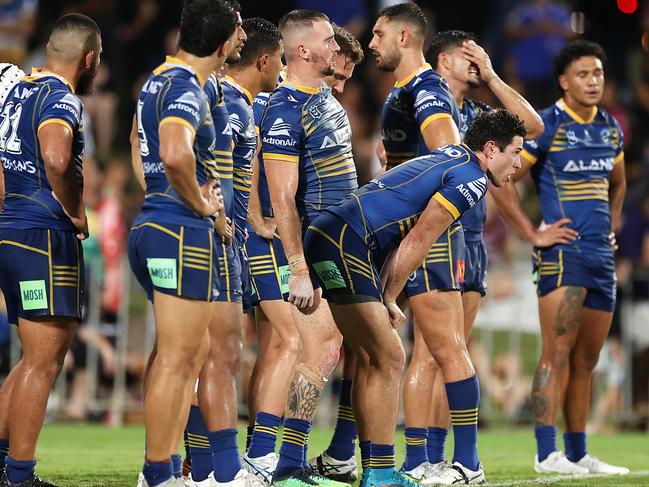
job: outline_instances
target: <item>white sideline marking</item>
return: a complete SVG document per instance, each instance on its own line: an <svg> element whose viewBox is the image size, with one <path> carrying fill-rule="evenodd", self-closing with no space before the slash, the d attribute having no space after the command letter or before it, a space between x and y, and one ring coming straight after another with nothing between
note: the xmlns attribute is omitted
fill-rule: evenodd
<svg viewBox="0 0 649 487"><path fill-rule="evenodd" d="M551 484L557 482L570 480L575 481L591 478L613 478L622 480L626 477L639 477L649 475L649 470L643 470L639 471L633 471L626 475L587 474L559 475L554 476L550 475L544 476L540 476L535 479L522 479L513 481L493 482L488 482L482 485L486 487L508 487L522 485L530 485Z"/></svg>

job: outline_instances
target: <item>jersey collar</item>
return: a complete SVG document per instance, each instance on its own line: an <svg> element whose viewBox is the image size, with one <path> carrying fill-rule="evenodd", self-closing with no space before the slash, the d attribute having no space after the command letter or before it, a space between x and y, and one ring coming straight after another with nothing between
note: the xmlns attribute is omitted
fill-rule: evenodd
<svg viewBox="0 0 649 487"><path fill-rule="evenodd" d="M239 84L231 77L231 76L227 75L224 77L224 81L231 85L245 97L248 101L251 106L254 102L254 98L248 89L245 88Z"/></svg>
<svg viewBox="0 0 649 487"><path fill-rule="evenodd" d="M75 94L75 90L71 83L66 79L64 77L47 70L43 68L35 68L33 67L30 75L25 77L27 79L33 79L45 77L53 77L57 79L63 83Z"/></svg>
<svg viewBox="0 0 649 487"><path fill-rule="evenodd" d="M286 83L289 84L294 88L299 91L309 94L316 94L322 91L322 87L318 88L313 88L304 86L289 82Z"/></svg>
<svg viewBox="0 0 649 487"><path fill-rule="evenodd" d="M563 98L561 98L554 104L558 107L564 111L572 118L577 122L581 124L587 124L592 123L599 109L596 106L592 107L592 111L588 119L584 119L581 117L568 106Z"/></svg>
<svg viewBox="0 0 649 487"><path fill-rule="evenodd" d="M432 69L431 65L428 62L413 72L405 78L402 80L398 81L395 83L395 87L400 88L406 85L407 84L416 76L427 70Z"/></svg>
<svg viewBox="0 0 649 487"><path fill-rule="evenodd" d="M205 86L205 81L201 75L193 69L191 65L178 58L174 56L166 56L165 63L154 71L158 75L158 70L166 65L166 69L169 69L173 67L179 67L184 69L196 76L199 81L201 86Z"/></svg>

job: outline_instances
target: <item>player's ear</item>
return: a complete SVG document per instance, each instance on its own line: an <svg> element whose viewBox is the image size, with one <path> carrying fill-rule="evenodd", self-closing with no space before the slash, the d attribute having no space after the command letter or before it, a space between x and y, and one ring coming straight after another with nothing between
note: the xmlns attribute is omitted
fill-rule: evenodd
<svg viewBox="0 0 649 487"><path fill-rule="evenodd" d="M567 91L568 89L568 82L567 78L565 74L563 74L558 77L558 81L560 86L563 91Z"/></svg>
<svg viewBox="0 0 649 487"><path fill-rule="evenodd" d="M89 50L91 51L86 52L83 60L84 62L85 69L89 69L93 66L95 57L95 51L93 50Z"/></svg>
<svg viewBox="0 0 649 487"><path fill-rule="evenodd" d="M310 57L310 51L305 45L301 44L300 43L297 47L298 55L302 58L306 60Z"/></svg>
<svg viewBox="0 0 649 487"><path fill-rule="evenodd" d="M408 29L405 28L405 26L401 29L399 39L401 45L408 45L411 38L411 34Z"/></svg>
<svg viewBox="0 0 649 487"><path fill-rule="evenodd" d="M258 71L265 73L267 71L269 64L269 60L270 56L267 52L257 59L257 67Z"/></svg>
<svg viewBox="0 0 649 487"><path fill-rule="evenodd" d="M230 50L231 44L231 40L229 37L229 39L225 41L218 47L217 52L217 57L222 58L226 57Z"/></svg>

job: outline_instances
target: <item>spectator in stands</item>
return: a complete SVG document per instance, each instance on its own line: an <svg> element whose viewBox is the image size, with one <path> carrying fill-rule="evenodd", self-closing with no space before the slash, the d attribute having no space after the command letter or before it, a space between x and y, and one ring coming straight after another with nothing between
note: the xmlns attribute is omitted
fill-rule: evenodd
<svg viewBox="0 0 649 487"><path fill-rule="evenodd" d="M28 41L33 31L36 11L38 4L38 0L18 0L6 1L0 1L0 61L20 65L26 57Z"/></svg>
<svg viewBox="0 0 649 487"><path fill-rule="evenodd" d="M515 75L524 85L524 95L533 105L539 107L551 104L558 93L554 76L553 61L554 57L574 34L570 28L570 13L565 6L553 0L530 0L520 5L512 11L507 20L505 27L507 37L511 40L510 49L510 59L513 63Z"/></svg>

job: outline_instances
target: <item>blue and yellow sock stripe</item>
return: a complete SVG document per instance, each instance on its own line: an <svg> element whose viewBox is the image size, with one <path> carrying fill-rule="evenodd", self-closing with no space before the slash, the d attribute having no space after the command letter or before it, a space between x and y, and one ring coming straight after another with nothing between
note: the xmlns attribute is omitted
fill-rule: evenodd
<svg viewBox="0 0 649 487"><path fill-rule="evenodd" d="M427 441L427 438L414 437L410 437L406 436L405 441L407 446L422 446L426 445Z"/></svg>
<svg viewBox="0 0 649 487"><path fill-rule="evenodd" d="M257 432L263 433L274 436L276 437L278 433L278 427L276 426L272 427L261 425L255 422L254 431Z"/></svg>
<svg viewBox="0 0 649 487"><path fill-rule="evenodd" d="M347 406L339 405L338 410L338 416L337 414L338 419L346 420L350 421L355 422L355 420L353 412L351 407Z"/></svg>
<svg viewBox="0 0 649 487"><path fill-rule="evenodd" d="M386 455L384 456L371 456L370 461L370 468L389 468L395 466L395 455Z"/></svg>
<svg viewBox="0 0 649 487"><path fill-rule="evenodd" d="M289 427L285 427L284 430L282 441L285 442L297 445L301 447L307 443L308 437L308 433L303 432L293 429Z"/></svg>
<svg viewBox="0 0 649 487"><path fill-rule="evenodd" d="M206 449L210 449L210 445L207 436L200 435L187 432L187 443L188 447L193 448Z"/></svg>
<svg viewBox="0 0 649 487"><path fill-rule="evenodd" d="M461 426L476 425L478 418L478 408L471 408L473 409L459 410L450 410L451 422L453 426Z"/></svg>

